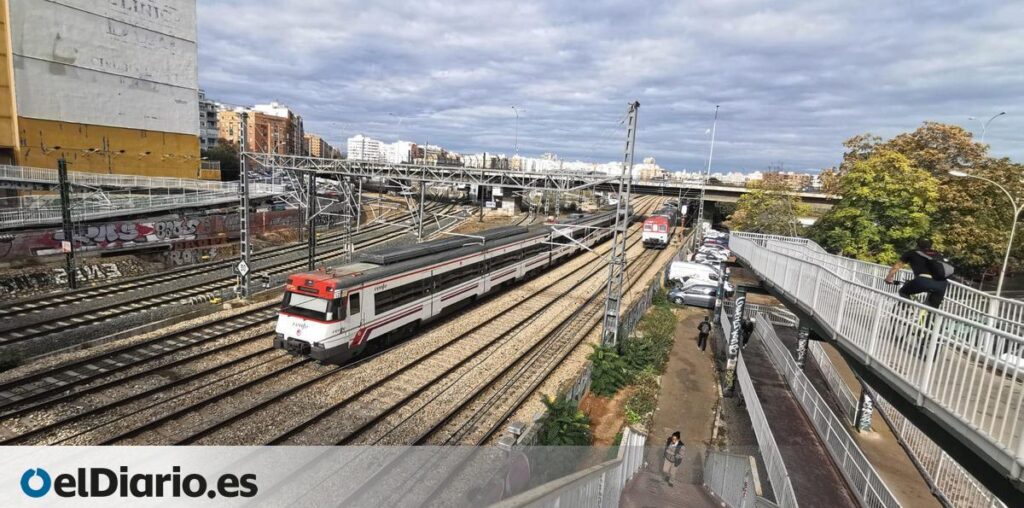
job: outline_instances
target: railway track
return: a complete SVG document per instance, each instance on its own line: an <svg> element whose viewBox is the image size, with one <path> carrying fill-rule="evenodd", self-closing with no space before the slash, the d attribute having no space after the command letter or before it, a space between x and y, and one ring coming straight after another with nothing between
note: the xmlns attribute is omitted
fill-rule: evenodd
<svg viewBox="0 0 1024 508"><path fill-rule="evenodd" d="M35 323L10 326L0 332L0 349L22 343L52 336L72 329L104 322L142 310L149 311L167 306L183 304L191 297L223 291L235 286L235 275L228 275L208 282L198 283L174 289L151 296L125 302L119 301L104 303L77 310L52 319L43 320ZM365 249L400 237L408 232L400 230L381 233L377 231L353 235L353 245L356 250ZM253 270L270 275L293 272L305 268L307 261L302 259L270 263L257 267ZM318 262L332 260L345 255L344 245L322 250L316 257Z"/></svg>
<svg viewBox="0 0 1024 508"><path fill-rule="evenodd" d="M87 302L112 295L128 293L142 289L171 283L184 279L232 269L236 261L232 260L206 263L196 266L176 269L158 274L145 275L97 286L47 295L43 295L14 301L0 310L0 320L58 309L83 302ZM305 244L273 247L254 253L253 258L256 262L290 254L305 253L307 248ZM335 243L343 239L342 233L334 233L318 238L318 245ZM381 231L393 227L385 224L373 224L360 231L359 235ZM393 219L399 221L410 219L411 214L403 214ZM440 209L444 206L436 203L427 208L432 212Z"/></svg>
<svg viewBox="0 0 1024 508"><path fill-rule="evenodd" d="M374 400L410 400L432 386L439 376L416 380L421 374L415 367L432 364L446 375L454 375L459 369L469 366L473 358L482 357L515 338L528 325L540 317L554 302L576 290L579 283L576 277L561 276L558 280L540 288L512 310L485 320L468 330L439 344L426 347L428 352L407 362L402 362L386 373L371 375L368 379L348 380L346 384L363 387L348 394L339 401L306 417L278 435L261 437L258 441L268 444L323 444L327 442L346 444L357 442L357 438L395 411L373 411ZM293 411L275 409L278 404L290 398L302 398L297 394L318 384L330 382L331 375L325 374L283 391L279 394L262 398L259 403L202 429L176 442L180 444L219 442L215 435L223 429L246 419L263 421L260 415L272 413L289 414ZM595 270L591 261L573 270L571 274L578 274L589 268L594 270L587 276L599 278L603 268L599 259ZM368 420L364 419L354 430L351 423L360 421L358 415L367 413L378 415ZM464 360L453 365L450 360L461 356ZM339 436L337 428L351 428ZM638 235L634 235L633 247L639 243ZM401 407L401 403L392 405L392 410ZM346 417L334 416L342 412ZM346 416L354 416L350 422Z"/></svg>
<svg viewBox="0 0 1024 508"><path fill-rule="evenodd" d="M354 372L369 359L342 368L318 367L307 361L285 356L271 350L253 349L258 342L273 335L264 334L206 349L187 344L186 330L181 337L168 339L165 343L139 344L137 352L119 350L110 354L150 356L141 363L95 358L63 366L62 374L41 384L45 389L27 385L46 379L43 372L25 380L26 386L16 392L16 402L0 405L9 409L2 418L25 417L41 409L59 407L90 408L57 418L7 439L3 443L87 444L176 443L218 442L217 433L238 423L266 412L278 411L278 401L299 396L309 387L331 381L343 371ZM213 366L167 374L175 380L126 395L100 395L128 381L141 382L154 374L216 357ZM364 386L380 385L397 376L410 365L436 361L443 356L440 351L451 351L462 340L450 339L444 348L433 348L431 352L375 381L368 379ZM515 335L484 326L476 326L477 338L499 335L507 342ZM258 327L258 321L240 319L223 323L228 327ZM293 428L287 437L283 434L264 440L271 443L292 442ZM566 281L564 277L533 294L551 296L553 286ZM102 404L91 404L80 399L90 396L101 400L117 398ZM10 393L14 384L0 384L0 394ZM587 262L571 273L578 274L593 262ZM146 361L158 363L153 369L141 366ZM206 338L200 342L212 344L216 339ZM231 335L227 328L222 328L223 335ZM172 342L182 341L176 350ZM109 367L100 366L108 360Z"/></svg>

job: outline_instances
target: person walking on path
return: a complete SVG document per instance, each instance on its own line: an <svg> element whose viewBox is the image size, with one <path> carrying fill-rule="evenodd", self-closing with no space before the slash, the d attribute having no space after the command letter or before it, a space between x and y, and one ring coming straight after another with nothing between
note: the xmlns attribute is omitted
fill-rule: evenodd
<svg viewBox="0 0 1024 508"><path fill-rule="evenodd" d="M698 346L701 351L705 351L709 334L711 330L711 325L709 321L709 317L705 316L702 322L700 322L697 328L699 333L698 338Z"/></svg>
<svg viewBox="0 0 1024 508"><path fill-rule="evenodd" d="M681 440L681 435L679 431L676 431L668 438L664 452L664 460L662 470L663 475L668 484L672 487L678 467L682 464L682 457L684 450L684 445Z"/></svg>

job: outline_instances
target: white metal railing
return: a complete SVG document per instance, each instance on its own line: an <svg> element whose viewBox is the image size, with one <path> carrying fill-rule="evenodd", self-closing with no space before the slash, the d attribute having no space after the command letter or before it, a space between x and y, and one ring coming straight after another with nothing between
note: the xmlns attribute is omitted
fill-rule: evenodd
<svg viewBox="0 0 1024 508"><path fill-rule="evenodd" d="M735 508L751 508L757 505L757 499L761 494L760 486L754 457L708 450L705 458L703 470L703 484L709 490L728 507Z"/></svg>
<svg viewBox="0 0 1024 508"><path fill-rule="evenodd" d="M111 216L188 207L194 207L236 202L238 198L238 186L234 185L234 189L227 191L216 190L164 194L147 192L139 193L106 193L96 199L79 200L72 203L72 221L81 221L101 219ZM59 199L26 199L34 196L23 196L17 201L19 206L10 208L0 207L0 227L15 227L58 223L63 219ZM281 190L273 186L264 184L252 184L250 191L251 197L266 197L280 194Z"/></svg>
<svg viewBox="0 0 1024 508"><path fill-rule="evenodd" d="M730 249L762 278L771 282L779 293L805 308L834 339L862 362L878 371L889 383L911 401L927 409L948 424L959 428L961 433L983 453L989 455L1012 477L1019 477L1024 459L1021 418L1024 404L1024 339L1004 330L902 298L841 276L833 264L762 247L757 238L748 239L745 233L733 233L730 238Z"/></svg>
<svg viewBox="0 0 1024 508"><path fill-rule="evenodd" d="M787 381L794 396L799 402L834 461L842 473L854 494L864 506L894 508L901 506L847 431L845 426L836 416L799 367L791 354L787 351L775 332L773 326L762 314L756 317L754 333L760 338L777 369Z"/></svg>
<svg viewBox="0 0 1024 508"><path fill-rule="evenodd" d="M646 435L628 426L624 430L617 457L613 459L576 473L541 485L493 505L502 508L524 507L595 508L618 506L624 486L644 464Z"/></svg>
<svg viewBox="0 0 1024 508"><path fill-rule="evenodd" d="M903 445L918 468L937 494L943 497L950 507L957 508L1004 508L1008 507L923 432L906 418L880 395L872 392L871 397L875 402L875 406L897 438Z"/></svg>
<svg viewBox="0 0 1024 508"><path fill-rule="evenodd" d="M736 378L743 394L746 407L758 444L759 449L767 471L768 477L773 489L776 504L782 508L797 507L798 505L790 478L776 441L767 420L750 377L741 350L736 372Z"/></svg>
<svg viewBox="0 0 1024 508"><path fill-rule="evenodd" d="M807 239L739 232L732 235L750 240L763 247L824 266L844 278L887 293L897 294L899 287L884 282L889 267L875 263L829 254L814 242ZM1024 336L1024 301L997 297L951 280L948 285L941 309L954 315L999 329L1016 336ZM913 276L909 270L902 270L901 279L908 279Z"/></svg>
<svg viewBox="0 0 1024 508"><path fill-rule="evenodd" d="M848 419L848 423L855 425L857 414L859 398L841 377L821 344L815 341L810 341L808 348L810 355L815 361L827 384L836 397L843 412Z"/></svg>
<svg viewBox="0 0 1024 508"><path fill-rule="evenodd" d="M766 314L771 322L776 325L796 328L799 324L799 318L794 314L783 307L777 306L751 303L749 301L744 304L744 317L749 318L759 313ZM731 315L734 311L735 304L731 301L727 301L724 306L727 312Z"/></svg>

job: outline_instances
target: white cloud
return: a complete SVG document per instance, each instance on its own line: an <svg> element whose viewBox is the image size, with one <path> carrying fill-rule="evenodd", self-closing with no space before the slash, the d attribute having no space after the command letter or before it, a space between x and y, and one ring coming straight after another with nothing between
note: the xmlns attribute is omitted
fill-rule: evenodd
<svg viewBox="0 0 1024 508"><path fill-rule="evenodd" d="M889 136L933 119L977 127L965 117L1009 111L989 128L987 138L996 154L1024 158L1024 111L1014 110L1024 85L1024 34L1017 21L1024 16L1024 4L1007 2L909 2L822 0L783 3L766 0L700 0L681 2L444 1L204 0L200 3L200 82L210 97L233 104L283 100L304 115L307 127L336 143L357 131L386 138L426 139L458 150L511 152L514 141L513 105L520 107L520 153L554 151L569 159L618 160L625 135L619 122L630 99L641 101L637 155L657 157L661 164L682 168L702 166L714 104L722 105L715 167L754 170L782 161L788 167L824 167L840 160L843 139L868 131Z"/></svg>

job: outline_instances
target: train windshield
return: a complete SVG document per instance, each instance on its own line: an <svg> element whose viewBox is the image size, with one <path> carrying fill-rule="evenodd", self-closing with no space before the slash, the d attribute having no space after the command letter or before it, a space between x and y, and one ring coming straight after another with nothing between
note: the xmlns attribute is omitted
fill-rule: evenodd
<svg viewBox="0 0 1024 508"><path fill-rule="evenodd" d="M282 307L282 311L292 314L310 318L322 321L337 321L345 318L344 307L340 305L340 299L330 300L314 296L301 294L297 293L285 292Z"/></svg>

